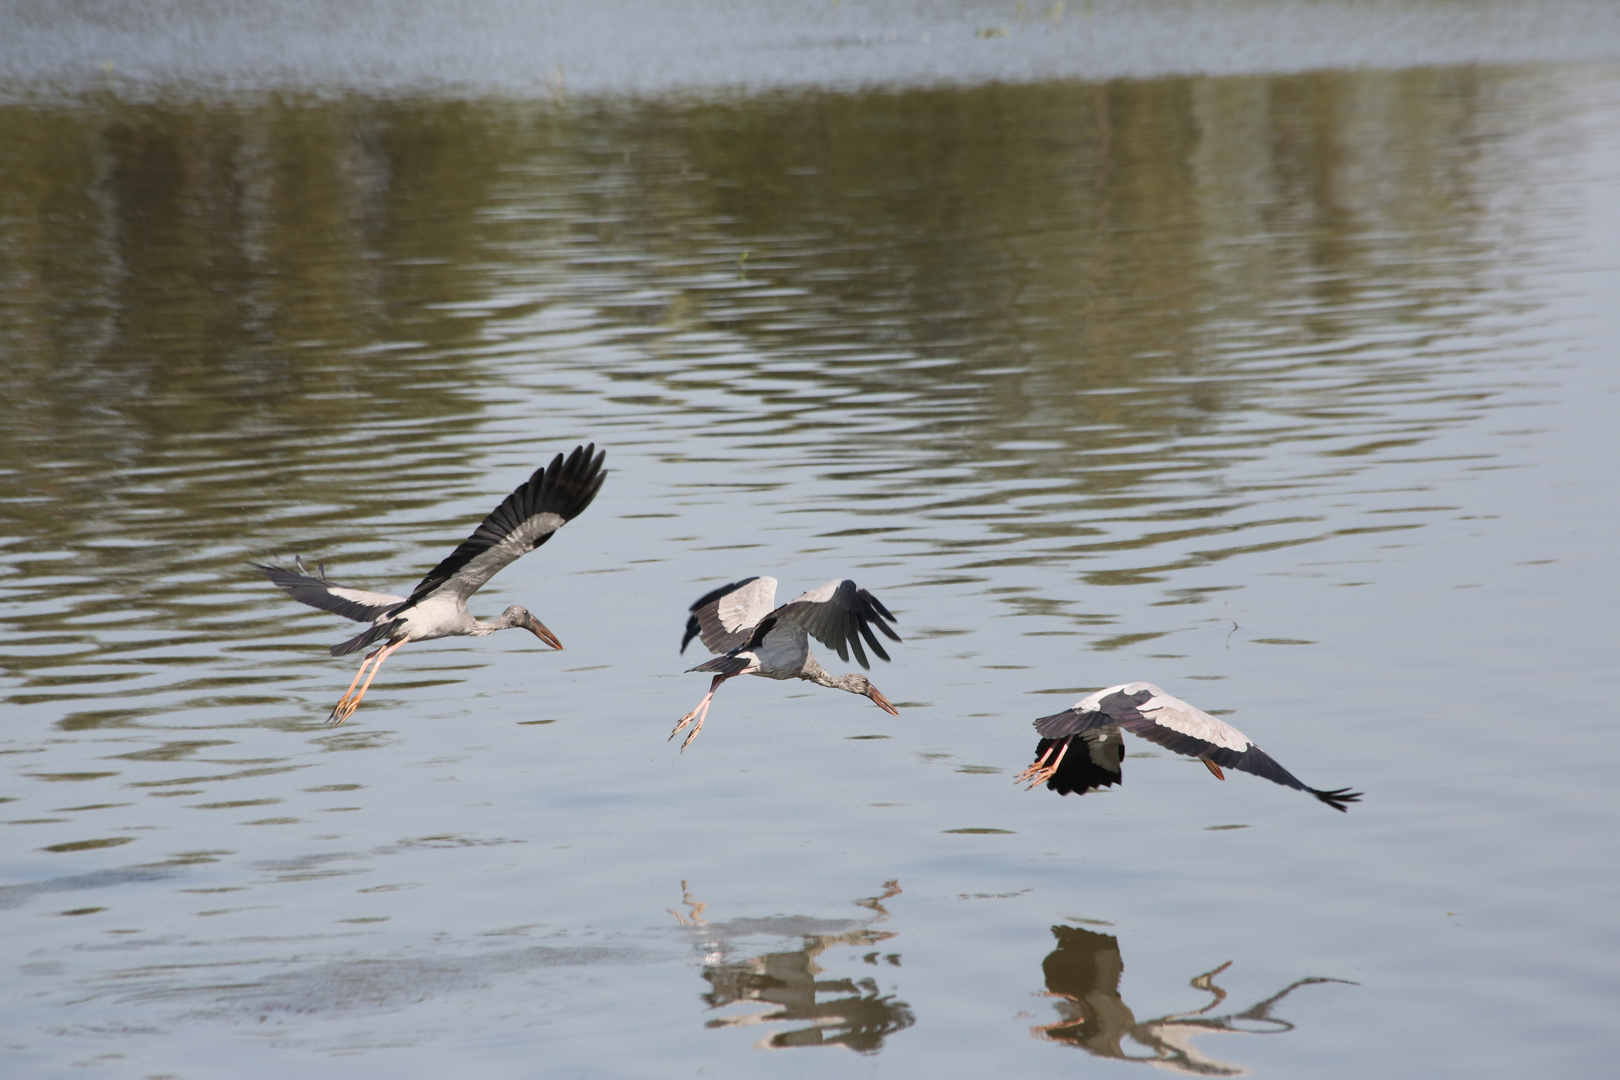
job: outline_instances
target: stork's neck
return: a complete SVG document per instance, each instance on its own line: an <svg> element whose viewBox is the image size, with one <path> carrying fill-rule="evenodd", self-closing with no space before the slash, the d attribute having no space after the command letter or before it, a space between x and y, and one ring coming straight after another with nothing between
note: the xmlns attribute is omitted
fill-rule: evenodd
<svg viewBox="0 0 1620 1080"><path fill-rule="evenodd" d="M866 688L858 684L865 682L864 677L857 674L851 674L836 676L829 673L818 662L813 655L808 655L799 677L826 687L839 689L862 695L866 694Z"/></svg>
<svg viewBox="0 0 1620 1080"><path fill-rule="evenodd" d="M524 624L521 616L516 616L509 612L504 612L499 616L486 622L474 619L469 634L476 636L484 636L500 630L519 627Z"/></svg>

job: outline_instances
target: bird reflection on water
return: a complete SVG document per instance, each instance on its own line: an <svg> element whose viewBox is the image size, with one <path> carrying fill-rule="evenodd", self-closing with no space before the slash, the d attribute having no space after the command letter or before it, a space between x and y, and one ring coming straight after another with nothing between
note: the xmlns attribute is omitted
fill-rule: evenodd
<svg viewBox="0 0 1620 1080"><path fill-rule="evenodd" d="M1139 1022L1118 991L1124 967L1117 939L1111 935L1061 925L1051 927L1058 944L1042 963L1048 996L1056 998L1060 1021L1031 1028L1031 1033L1042 1040L1076 1045L1099 1057L1144 1062L1179 1073L1202 1076L1239 1076L1250 1070L1209 1057L1193 1047L1192 1038L1203 1032L1278 1034L1293 1030L1293 1024L1271 1015L1271 1010L1298 987L1321 983L1357 985L1346 980L1315 977L1304 978L1240 1012L1209 1016L1228 996L1214 981L1232 962L1192 978L1190 986L1213 996L1202 1009ZM1145 1049L1147 1054L1126 1052L1126 1038Z"/></svg>
<svg viewBox="0 0 1620 1080"><path fill-rule="evenodd" d="M711 987L702 997L709 1010L757 1002L757 1008L707 1020L705 1027L721 1028L804 1022L805 1026L765 1035L755 1045L762 1049L839 1045L870 1055L882 1049L884 1039L916 1022L909 1005L881 993L876 977L825 979L817 958L833 946L869 947L894 938L895 932L872 928L889 916L882 902L902 892L897 881L888 881L880 895L854 901L876 913L867 919L827 920L797 917L741 918L713 924L704 917L705 904L694 899L682 881L684 913L670 909L680 923L690 929L703 964L703 977ZM763 953L742 957L735 939L759 934L801 938L800 949ZM899 967L900 955L875 949L862 957L868 964Z"/></svg>

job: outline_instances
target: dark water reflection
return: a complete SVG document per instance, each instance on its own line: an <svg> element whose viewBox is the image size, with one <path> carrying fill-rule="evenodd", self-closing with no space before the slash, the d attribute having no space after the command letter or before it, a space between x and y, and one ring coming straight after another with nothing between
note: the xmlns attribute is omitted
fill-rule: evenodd
<svg viewBox="0 0 1620 1080"><path fill-rule="evenodd" d="M1522 1029L1574 1031L1557 1063L1590 1066L1615 864L1605 853L1613 747L1596 713L1560 717L1582 756L1525 761L1519 700L1552 677L1599 702L1613 695L1605 482L1606 424L1612 261L1617 83L1608 69L1468 67L629 101L174 95L137 104L104 94L0 105L0 612L5 933L26 953L4 1040L28 1068L118 1050L149 1074L221 1071L249 1038L281 1072L332 1051L449 1076L467 1055L591 1076L607 1051L633 1072L865 1057L761 1054L704 1026L768 1025L763 1046L842 1045L909 1074L1039 1070L1056 1053L1021 1020L1041 928L1075 910L1129 917L1168 939L1138 970L1156 971L1230 930L1158 986L1231 956L1249 1011L1135 1021L1109 936L1064 930L1046 985L1079 1010L1037 1030L1112 1055L1133 1038L1163 1066L1225 1068L1180 1040L1269 1015L1294 971L1331 971L1363 984L1347 1012L1255 1046L1255 1069L1329 1060L1346 1025L1388 1036L1356 1043L1354 1071L1374 1076L1428 1062L1495 1076L1549 1066L1535 1041L1476 1031L1478 1017L1536 1001ZM245 563L303 553L344 581L409 585L538 462L588 439L607 448L613 473L591 512L481 593L479 615L522 600L570 645L560 654L487 641L424 646L337 732L319 723L352 672L325 655L340 626L283 601ZM851 573L896 609L905 643L883 681L902 714L739 686L722 725L682 758L662 738L702 687L680 681L676 643L691 596L753 572L809 584ZM1344 823L1266 785L1182 784L1168 759L1123 790L1082 801L1024 799L1008 784L1054 696L1140 677L1224 714L1300 772L1369 791ZM694 919L702 982L672 953L664 890L685 877L734 910L823 914ZM907 881L904 985L882 895L856 920L835 909L889 877ZM1558 925L1522 916L1558 901Z"/></svg>
<svg viewBox="0 0 1620 1080"><path fill-rule="evenodd" d="M708 905L685 892L686 914L671 910L681 924L689 926L704 962L703 977L711 986L702 999L709 1010L748 1005L750 1011L729 1013L705 1023L710 1029L769 1024L805 1024L761 1037L755 1045L768 1049L840 1046L863 1053L877 1053L887 1037L916 1023L909 1005L881 992L877 977L825 979L816 958L836 946L866 951L862 961L873 966L901 967L900 954L879 949L897 934L872 926L889 918L882 902L900 894L899 882L889 881L880 895L855 902L876 914L864 920L822 920L787 917L711 921L703 914ZM800 949L737 957L740 939L763 935L800 938Z"/></svg>
<svg viewBox="0 0 1620 1080"><path fill-rule="evenodd" d="M1047 994L1060 1000L1054 1004L1062 1019L1031 1029L1036 1038L1076 1046L1098 1057L1144 1062L1183 1075L1218 1076L1245 1075L1249 1069L1215 1059L1193 1045L1194 1037L1209 1032L1276 1034L1293 1031L1294 1025L1272 1015L1274 1009L1300 986L1347 981L1315 977L1302 979L1239 1012L1213 1016L1206 1015L1222 1005L1228 994L1213 982L1231 963L1190 979L1191 988L1212 995L1204 1008L1149 1020L1138 1020L1119 992L1124 967L1117 937L1076 927L1054 926L1051 931L1059 944L1042 962ZM1126 1047L1127 1038L1136 1046Z"/></svg>

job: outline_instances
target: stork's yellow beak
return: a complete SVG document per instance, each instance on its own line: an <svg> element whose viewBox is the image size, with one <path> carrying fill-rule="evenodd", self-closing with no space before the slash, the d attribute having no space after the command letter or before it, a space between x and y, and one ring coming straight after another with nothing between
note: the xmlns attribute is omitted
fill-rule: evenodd
<svg viewBox="0 0 1620 1080"><path fill-rule="evenodd" d="M554 649L562 650L563 646L557 637L537 619L531 615L527 627L542 641Z"/></svg>

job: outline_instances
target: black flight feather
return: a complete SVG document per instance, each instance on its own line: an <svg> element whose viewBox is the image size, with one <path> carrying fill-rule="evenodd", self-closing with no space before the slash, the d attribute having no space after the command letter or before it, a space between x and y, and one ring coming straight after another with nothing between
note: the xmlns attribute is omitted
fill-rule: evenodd
<svg viewBox="0 0 1620 1080"><path fill-rule="evenodd" d="M1122 764L1125 753L1123 738L1117 735L1100 740L1081 735L1067 737L1070 744L1065 754L1063 747L1064 739L1040 739L1035 752L1036 761L1050 750L1053 756L1064 754L1055 771L1045 786L1060 795L1083 794L1093 790L1122 783Z"/></svg>
<svg viewBox="0 0 1620 1080"><path fill-rule="evenodd" d="M566 457L559 453L548 466L539 469L488 515L478 528L420 582L406 601L395 609L396 613L417 604L447 582L476 558L516 533L533 518L548 513L557 515L565 523L583 512L598 494L606 475L602 468L605 452L597 453L593 443L575 448ZM556 530L538 534L521 554L531 551L545 543Z"/></svg>

